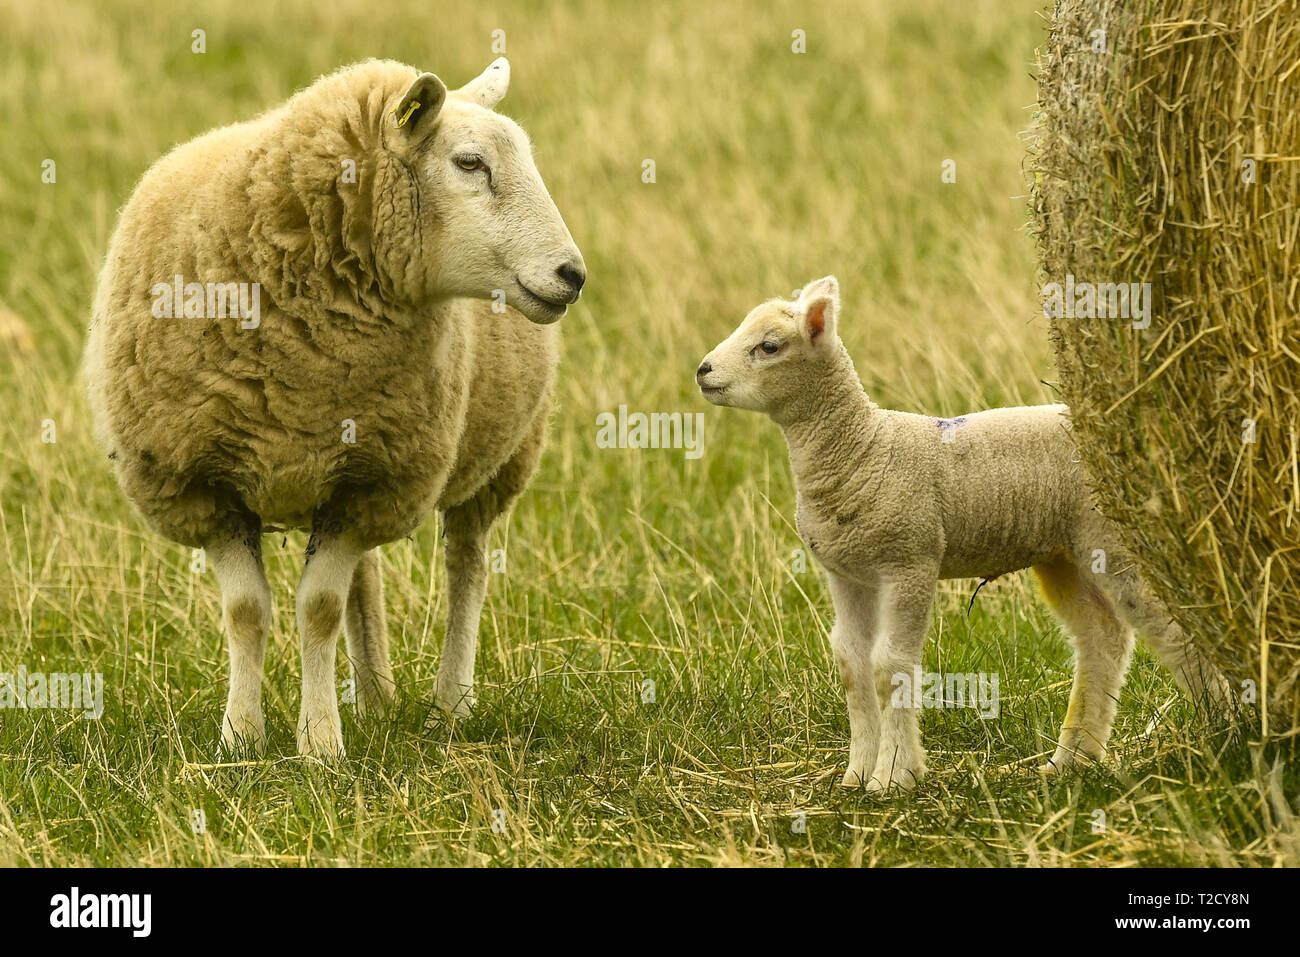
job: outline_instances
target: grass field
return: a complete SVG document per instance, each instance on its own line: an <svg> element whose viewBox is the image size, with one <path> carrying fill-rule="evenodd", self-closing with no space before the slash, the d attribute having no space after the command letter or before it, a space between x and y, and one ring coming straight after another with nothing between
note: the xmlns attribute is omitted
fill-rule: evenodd
<svg viewBox="0 0 1300 957"><path fill-rule="evenodd" d="M779 429L753 415L708 407L693 387L695 365L756 302L833 271L846 295L840 330L873 397L883 405L947 416L986 406L1053 401L1053 371L1026 212L1021 131L1032 121L1034 48L1046 37L1039 0L891 0L851 4L503 4L199 4L0 1L0 97L8 127L0 142L0 337L0 670L103 672L106 710L98 722L55 711L0 710L0 864L193 865L660 865L664 864L1259 865L1300 862L1300 841L1287 799L1298 783L1282 752L1203 725L1149 652L1139 649L1119 709L1112 765L1052 783L1036 775L1064 715L1070 675L1069 645L1022 577L984 587L967 615L973 581L943 584L925 660L927 670L999 673L1002 713L988 722L969 710L926 711L920 719L933 773L912 796L880 799L837 788L847 754L847 714L826 641L832 610L823 580L795 567L794 493ZM96 272L118 209L147 165L177 142L267 108L336 66L372 55L404 60L460 85L489 63L493 30L504 29L514 80L502 109L529 129L545 179L585 256L591 280L567 318L551 441L535 483L493 538L509 570L492 578L478 655L479 709L455 726L431 706L445 611L437 518L383 552L401 710L390 720L363 725L344 707L347 763L332 768L294 754L300 666L291 605L306 540L293 534L265 542L277 609L267 661L268 756L260 762L215 767L227 665L215 580L191 571L191 553L150 533L125 501L91 435L78 365ZM634 410L704 413L704 456L597 448L596 417L623 404ZM808 53L791 52L793 30L806 30ZM207 53L190 52L194 29L206 30ZM43 160L56 161L57 182L41 183ZM956 183L941 182L943 160L956 161ZM656 183L642 182L643 160L655 160Z"/></svg>

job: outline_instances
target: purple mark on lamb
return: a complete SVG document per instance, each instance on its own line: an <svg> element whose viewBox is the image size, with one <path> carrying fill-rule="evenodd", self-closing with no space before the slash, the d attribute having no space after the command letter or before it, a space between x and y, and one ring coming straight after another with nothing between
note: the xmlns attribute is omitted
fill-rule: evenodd
<svg viewBox="0 0 1300 957"><path fill-rule="evenodd" d="M956 436L956 429L961 426L967 421L965 416L950 419L936 418L935 423L940 431L941 440L945 443L951 443L955 442Z"/></svg>

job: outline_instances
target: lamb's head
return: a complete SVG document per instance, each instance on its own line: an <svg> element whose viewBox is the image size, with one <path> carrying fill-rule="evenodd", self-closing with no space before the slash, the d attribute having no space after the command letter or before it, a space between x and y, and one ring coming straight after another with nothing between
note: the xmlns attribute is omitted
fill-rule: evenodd
<svg viewBox="0 0 1300 957"><path fill-rule="evenodd" d="M450 92L434 74L422 73L394 104L387 138L413 172L420 255L423 293L432 300L463 297L504 300L536 323L550 323L561 317L569 304L577 300L586 277L585 264L533 161L530 140L516 123L493 110L508 89L509 63L501 57L465 87Z"/></svg>
<svg viewBox="0 0 1300 957"><path fill-rule="evenodd" d="M806 285L795 300L770 299L751 311L736 330L705 357L695 376L703 395L713 404L763 412L776 417L795 399L806 395L810 385L827 373L828 364L837 358L840 346L834 329L839 308L839 288L835 276L827 276Z"/></svg>

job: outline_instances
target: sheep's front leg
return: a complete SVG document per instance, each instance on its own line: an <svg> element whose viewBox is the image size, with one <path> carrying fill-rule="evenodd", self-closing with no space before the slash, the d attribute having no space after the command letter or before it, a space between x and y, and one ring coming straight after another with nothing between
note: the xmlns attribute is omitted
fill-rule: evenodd
<svg viewBox="0 0 1300 957"><path fill-rule="evenodd" d="M844 787L857 787L867 783L870 770L876 762L880 730L880 710L875 691L872 668L872 649L876 634L876 590L830 573L829 582L836 618L830 637L831 648L845 688L850 724L850 748L848 768L841 782Z"/></svg>
<svg viewBox="0 0 1300 957"><path fill-rule="evenodd" d="M215 574L221 591L223 624L227 634L230 660L230 677L227 703L222 723L221 738L223 748L235 752L246 749L258 754L263 748L266 739L261 697L265 649L271 615L271 596L262 564L260 529L255 521L251 521L204 546L204 552Z"/></svg>
<svg viewBox="0 0 1300 957"><path fill-rule="evenodd" d="M438 705L458 717L468 717L475 703L474 673L479 624L487 588L486 544L490 523L476 502L449 509L445 514L447 579L449 608L445 644L435 686L435 698Z"/></svg>
<svg viewBox="0 0 1300 957"><path fill-rule="evenodd" d="M886 576L881 585L880 610L882 636L875 662L875 682L884 712L881 740L868 791L911 790L925 773L925 752L920 739L918 714L912 700L894 702L895 675L905 675L909 687L921 662L938 572L928 569Z"/></svg>
<svg viewBox="0 0 1300 957"><path fill-rule="evenodd" d="M395 698L395 682L392 674L387 637L379 549L371 549L362 556L354 573L347 601L345 628L348 652L355 683L357 710L360 716L387 711Z"/></svg>
<svg viewBox="0 0 1300 957"><path fill-rule="evenodd" d="M305 567L297 594L297 620L301 638L302 672L302 701L297 729L298 749L301 754L330 758L342 757L344 752L335 682L337 643L350 586L363 551L345 535L314 531L309 541Z"/></svg>

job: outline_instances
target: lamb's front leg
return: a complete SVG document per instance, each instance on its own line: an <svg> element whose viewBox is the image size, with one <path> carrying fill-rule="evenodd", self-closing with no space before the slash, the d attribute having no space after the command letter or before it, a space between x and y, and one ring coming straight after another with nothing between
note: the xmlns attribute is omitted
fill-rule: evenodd
<svg viewBox="0 0 1300 957"><path fill-rule="evenodd" d="M875 690L872 668L872 649L876 634L876 589L829 573L828 578L836 617L830 636L831 648L845 688L851 734L848 768L841 782L844 787L859 787L867 782L871 768L875 765L880 733L880 710Z"/></svg>
<svg viewBox="0 0 1300 957"><path fill-rule="evenodd" d="M895 675L905 675L908 688L920 664L930 621L930 612L938 573L931 568L886 575L880 587L881 637L875 660L875 681L884 714L880 745L868 791L910 790L925 774L925 752L920 739L918 713L911 700L899 703L894 702Z"/></svg>
<svg viewBox="0 0 1300 957"><path fill-rule="evenodd" d="M445 514L448 615L445 643L435 685L435 699L438 705L458 717L468 717L475 703L474 682L475 660L480 619L487 589L486 545L491 520L485 516L478 502L473 501L449 510Z"/></svg>
<svg viewBox="0 0 1300 957"><path fill-rule="evenodd" d="M301 637L302 671L302 701L297 729L298 749L301 754L330 758L342 757L344 753L335 680L335 667L338 639L350 586L363 551L348 535L317 530L312 533L308 546L306 563L297 594L297 620Z"/></svg>

